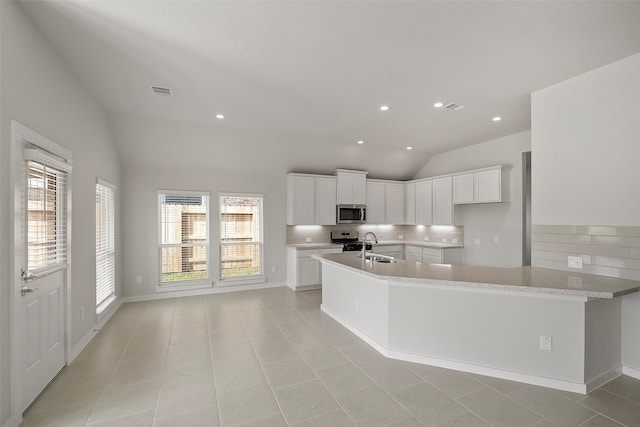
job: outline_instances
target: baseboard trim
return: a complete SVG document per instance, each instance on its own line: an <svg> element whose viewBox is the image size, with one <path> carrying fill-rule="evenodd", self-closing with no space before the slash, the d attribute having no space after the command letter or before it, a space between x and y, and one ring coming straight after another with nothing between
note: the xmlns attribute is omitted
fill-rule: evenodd
<svg viewBox="0 0 640 427"><path fill-rule="evenodd" d="M623 366L618 366L595 377L586 382L586 392L590 393L623 374Z"/></svg>
<svg viewBox="0 0 640 427"><path fill-rule="evenodd" d="M569 381L549 378L493 368L456 361L431 357L389 349L371 338L328 309L321 305L321 310L364 341L386 357L394 359L455 370L470 373L498 378L571 392L583 394L587 394L587 384L576 383Z"/></svg>
<svg viewBox="0 0 640 427"><path fill-rule="evenodd" d="M19 425L22 421L22 417L20 416L14 416L6 421L2 426L3 427L18 427Z"/></svg>
<svg viewBox="0 0 640 427"><path fill-rule="evenodd" d="M263 289L279 287L285 287L288 285L284 282L278 282L276 283L266 283L242 285L229 285L199 289L198 289L164 292L156 294L150 294L135 296L123 297L121 302L135 302L157 300L190 296L197 296L232 292Z"/></svg>
<svg viewBox="0 0 640 427"><path fill-rule="evenodd" d="M625 366L623 366L622 374L623 372L623 374L640 380L640 370L631 367Z"/></svg>

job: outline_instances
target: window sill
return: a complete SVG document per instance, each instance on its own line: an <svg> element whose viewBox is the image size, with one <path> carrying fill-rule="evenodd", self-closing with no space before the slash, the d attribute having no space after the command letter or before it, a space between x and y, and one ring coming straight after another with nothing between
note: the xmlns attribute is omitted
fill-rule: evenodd
<svg viewBox="0 0 640 427"><path fill-rule="evenodd" d="M264 275L254 275L256 276L236 277L220 279L217 285L219 287L242 285L257 284L266 283L266 279Z"/></svg>
<svg viewBox="0 0 640 427"><path fill-rule="evenodd" d="M113 294L96 307L96 313L97 323L100 323L106 314L109 312L112 305L117 299L117 295Z"/></svg>
<svg viewBox="0 0 640 427"><path fill-rule="evenodd" d="M210 288L213 286L212 282L208 281L206 282L186 282L167 284L160 284L156 286L156 292L173 292L175 291L186 290L203 289Z"/></svg>

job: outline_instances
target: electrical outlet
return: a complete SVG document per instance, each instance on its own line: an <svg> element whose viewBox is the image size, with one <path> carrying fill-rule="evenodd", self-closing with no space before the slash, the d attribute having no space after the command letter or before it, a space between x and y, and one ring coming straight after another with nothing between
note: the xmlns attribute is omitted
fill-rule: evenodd
<svg viewBox="0 0 640 427"><path fill-rule="evenodd" d="M142 281L142 277L141 275L137 275L136 278L136 283L138 284L142 284L143 280Z"/></svg>
<svg viewBox="0 0 640 427"><path fill-rule="evenodd" d="M540 336L540 350L547 351L552 351L552 337L548 336Z"/></svg>
<svg viewBox="0 0 640 427"><path fill-rule="evenodd" d="M427 241L431 240L430 239L429 236L424 236L424 240Z"/></svg>
<svg viewBox="0 0 640 427"><path fill-rule="evenodd" d="M398 238L399 240L403 240L404 238L404 236L403 235L399 235Z"/></svg>
<svg viewBox="0 0 640 427"><path fill-rule="evenodd" d="M308 244L309 243L313 240L309 237L306 237L305 240Z"/></svg>
<svg viewBox="0 0 640 427"><path fill-rule="evenodd" d="M499 244L500 242L500 237L499 235L495 235L494 238L494 243Z"/></svg>
<svg viewBox="0 0 640 427"><path fill-rule="evenodd" d="M354 302L354 306L356 311L359 311L360 307L360 303L359 299L356 299Z"/></svg>
<svg viewBox="0 0 640 427"><path fill-rule="evenodd" d="M474 241L474 245L479 246L481 245L481 240L479 238L475 238Z"/></svg>
<svg viewBox="0 0 640 427"><path fill-rule="evenodd" d="M577 256L568 256L568 267L578 269L582 269L583 267L583 262L582 257Z"/></svg>
<svg viewBox="0 0 640 427"><path fill-rule="evenodd" d="M452 243L455 244L459 243L458 242L458 239L452 239Z"/></svg>
<svg viewBox="0 0 640 427"><path fill-rule="evenodd" d="M442 242L445 243L447 243L447 238L442 238Z"/></svg>
<svg viewBox="0 0 640 427"><path fill-rule="evenodd" d="M271 268L271 272L274 273L278 272L277 271L277 267L276 266L272 266Z"/></svg>

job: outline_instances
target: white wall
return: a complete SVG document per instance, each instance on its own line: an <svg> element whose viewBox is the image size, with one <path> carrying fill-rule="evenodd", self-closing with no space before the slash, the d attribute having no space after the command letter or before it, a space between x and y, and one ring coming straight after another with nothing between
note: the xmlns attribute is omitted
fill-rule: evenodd
<svg viewBox="0 0 640 427"><path fill-rule="evenodd" d="M157 190L176 190L207 191L211 193L210 210L211 257L213 261L211 276L215 279L219 273L215 263L219 255L217 244L220 235L219 228L218 192L260 193L264 195L264 253L265 273L268 283L286 284L286 175L278 173L271 175L254 175L250 169L226 173L213 170L209 171L145 170L132 166L124 166L123 171L123 180L126 184L122 194L123 200L123 216L126 220L123 229L123 296L128 297L157 297L156 286L159 282L158 265L158 219ZM143 284L137 284L135 280L137 275L143 276ZM276 266L276 273L272 273L271 266Z"/></svg>
<svg viewBox="0 0 640 427"><path fill-rule="evenodd" d="M522 153L531 150L531 133L528 131L435 155L428 161L415 178L421 178L502 164L509 167L510 194L508 203L455 206L456 212L461 211L464 230L464 240L463 263L471 265L510 267L522 265ZM494 244L494 236L500 236L500 243ZM474 245L474 239L480 239L481 246Z"/></svg>
<svg viewBox="0 0 640 427"><path fill-rule="evenodd" d="M596 225L640 226L640 198L638 194L640 147L640 53L537 92L532 95L532 209L533 225ZM622 363L640 372L640 298L636 295L622 297Z"/></svg>
<svg viewBox="0 0 640 427"><path fill-rule="evenodd" d="M13 251L13 244L8 238L10 227L8 211L11 191L8 185L9 180L10 120L16 120L72 151L74 162L72 190L73 204L71 300L72 328L69 332L71 349L92 329L95 320L93 316L80 317L80 308L85 306L89 314L95 305L95 185L97 176L120 186L119 162L105 114L79 83L47 42L29 21L14 1L1 1L1 17L1 122L0 204L2 208L0 231L2 246L0 260L0 302L0 352L2 364L0 371L0 426L15 413L10 415L9 346L10 317L8 311L8 304L14 284L9 274L9 253ZM117 227L121 223L117 214Z"/></svg>

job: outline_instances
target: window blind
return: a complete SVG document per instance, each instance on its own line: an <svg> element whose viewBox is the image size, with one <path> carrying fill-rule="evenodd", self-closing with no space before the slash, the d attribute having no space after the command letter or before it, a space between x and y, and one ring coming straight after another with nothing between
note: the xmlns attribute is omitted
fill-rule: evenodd
<svg viewBox="0 0 640 427"><path fill-rule="evenodd" d="M115 187L103 181L99 181L96 185L96 306L99 306L109 298L115 295Z"/></svg>
<svg viewBox="0 0 640 427"><path fill-rule="evenodd" d="M264 275L263 262L263 195L232 194L222 193L219 195L220 211L220 280L225 280Z"/></svg>
<svg viewBox="0 0 640 427"><path fill-rule="evenodd" d="M67 260L67 211L66 207L67 199L67 173L34 161L28 161L27 167L27 269L32 272L40 272L66 264Z"/></svg>
<svg viewBox="0 0 640 427"><path fill-rule="evenodd" d="M209 279L209 195L205 193L183 192L166 192L160 191L159 196L160 247L160 284L177 284L184 282L204 281Z"/></svg>

